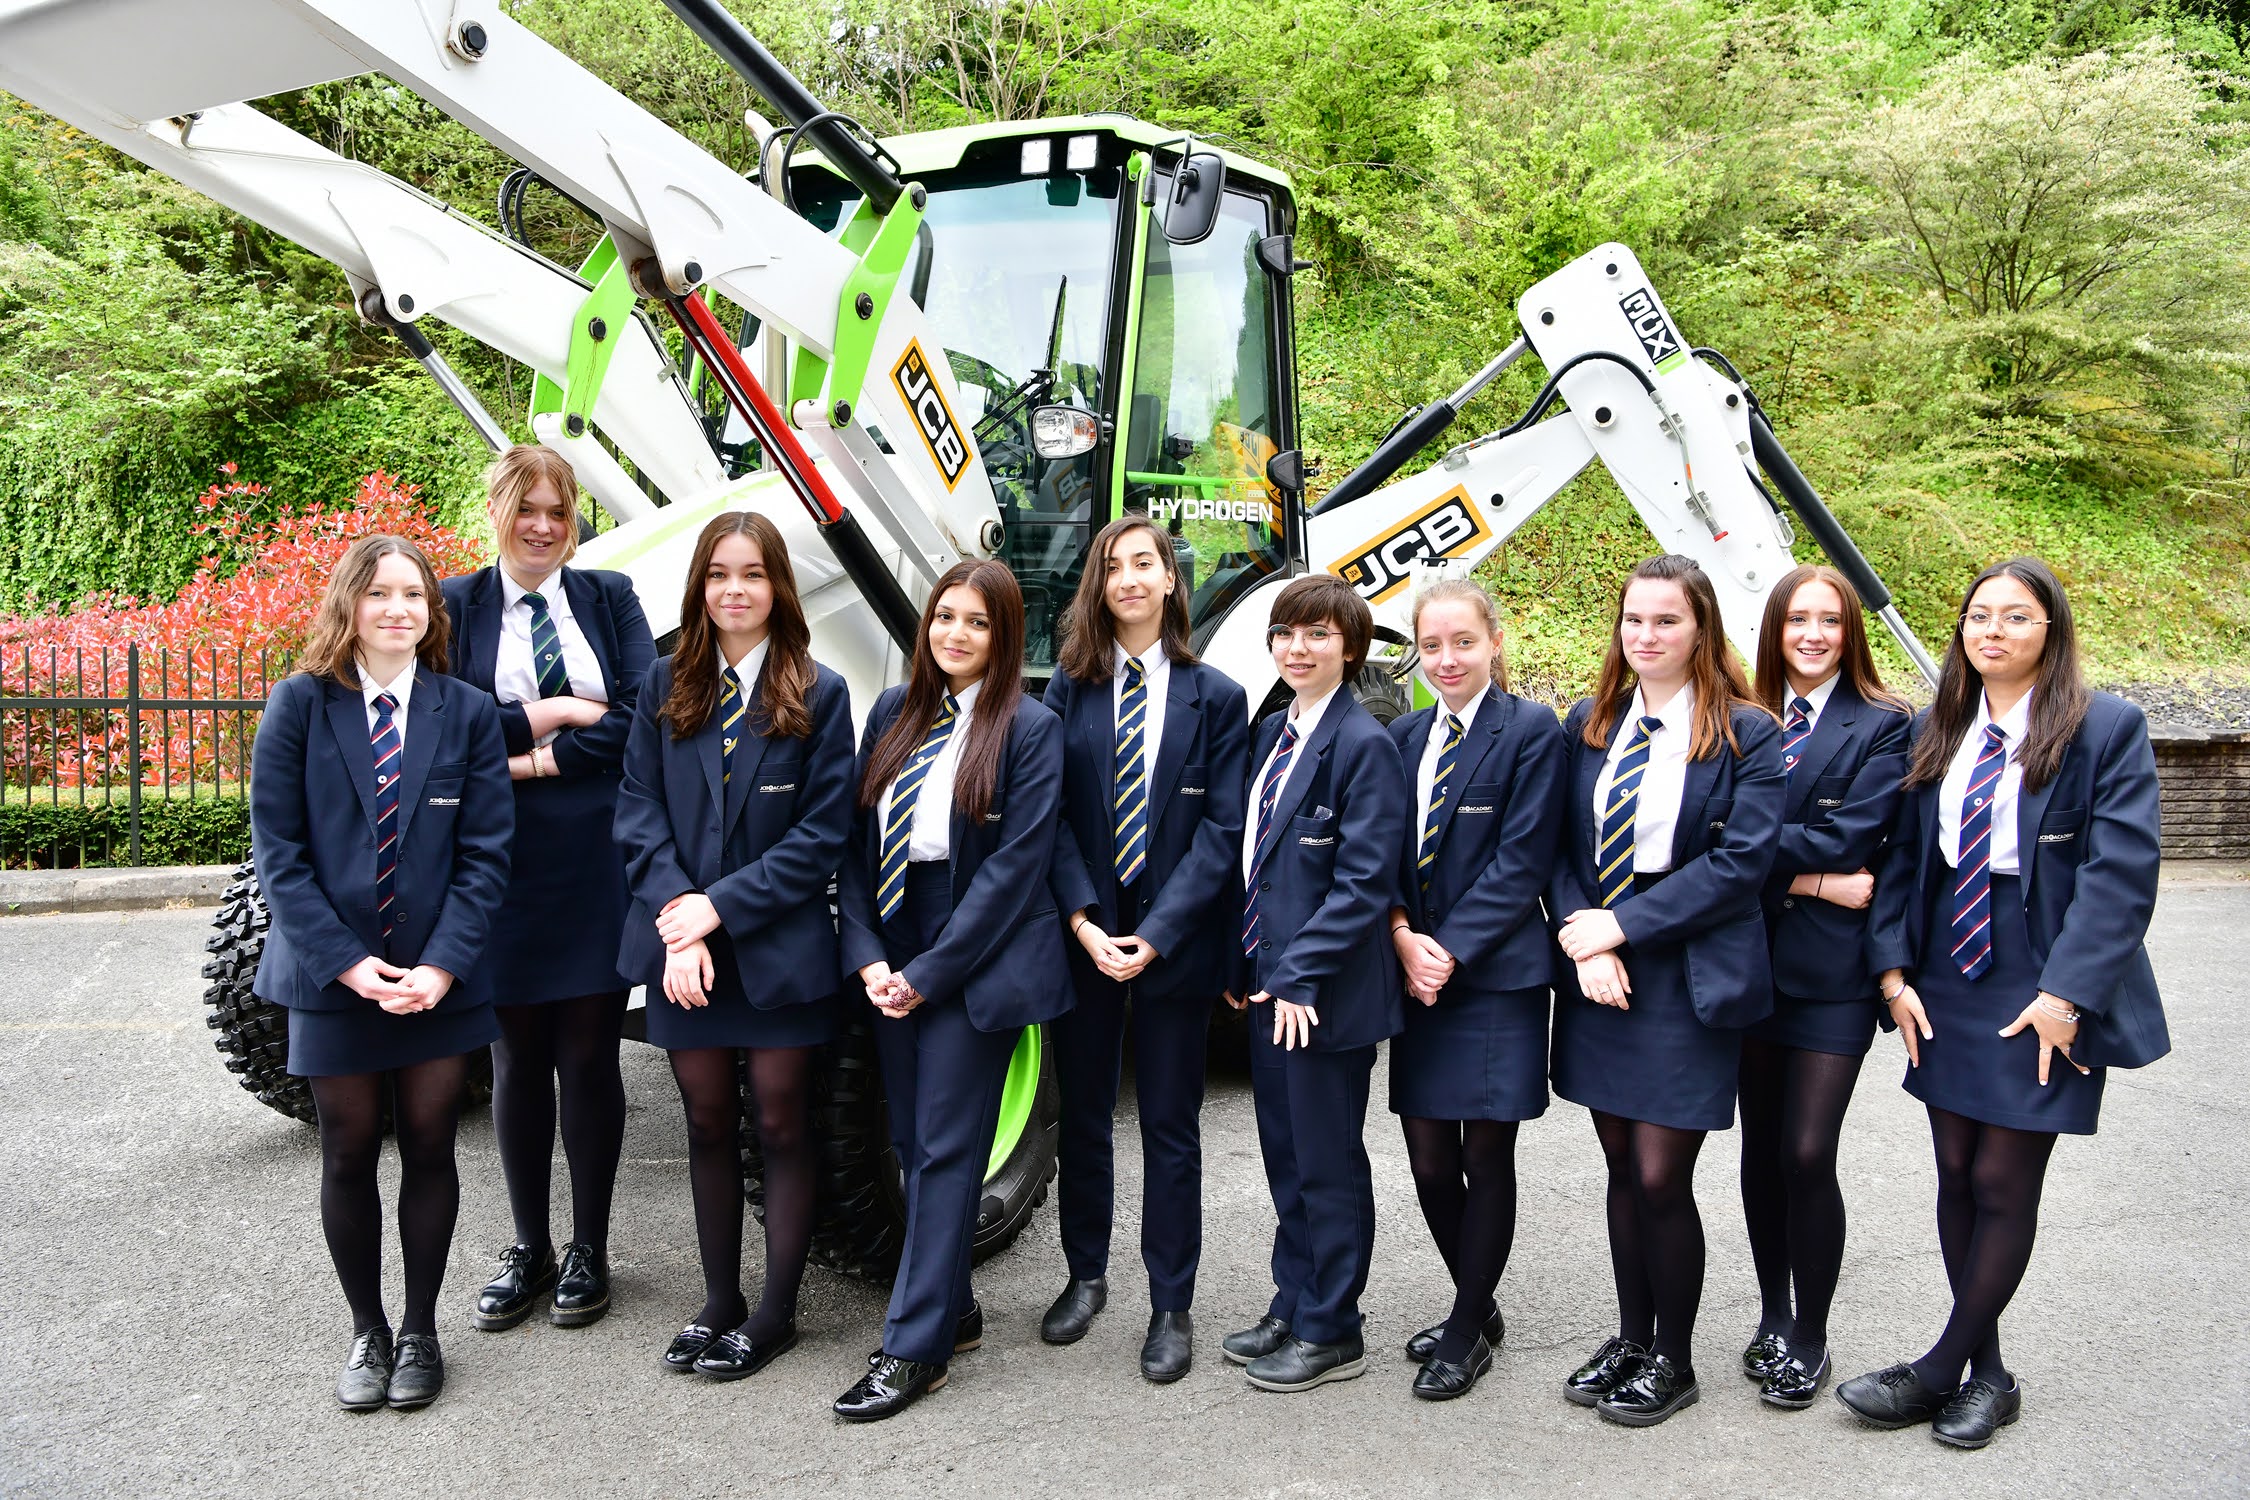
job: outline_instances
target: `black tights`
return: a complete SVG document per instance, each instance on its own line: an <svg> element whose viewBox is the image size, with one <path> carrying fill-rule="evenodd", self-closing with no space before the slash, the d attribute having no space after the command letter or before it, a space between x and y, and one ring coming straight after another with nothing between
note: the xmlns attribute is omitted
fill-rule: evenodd
<svg viewBox="0 0 2250 1500"><path fill-rule="evenodd" d="M1841 1129L1863 1059L1745 1039L1740 1078L1742 1198L1761 1299L1760 1335L1776 1334L1787 1340L1791 1353L1815 1369L1826 1346L1828 1315L1840 1274L1847 1218L1836 1169Z"/></svg>
<svg viewBox="0 0 2250 1500"><path fill-rule="evenodd" d="M813 1048L677 1050L669 1054L688 1123L690 1180L707 1301L693 1321L719 1330L738 1326L754 1343L776 1337L794 1318L814 1227L815 1170L808 1121ZM746 1058L757 1109L756 1128L764 1163L765 1277L758 1309L746 1318L741 1282L743 1191L740 1150L741 1062Z"/></svg>
<svg viewBox="0 0 2250 1500"><path fill-rule="evenodd" d="M354 1322L354 1335L389 1325L382 1300L382 1217L377 1172L383 1129L383 1103L386 1081L391 1085L396 1138L402 1166L398 1214L407 1296L399 1332L435 1334L435 1311L458 1211L459 1183L454 1151L456 1127L466 1072L466 1058L455 1055L384 1073L311 1078L322 1152L321 1214L323 1231Z"/></svg>
<svg viewBox="0 0 2250 1500"><path fill-rule="evenodd" d="M1671 1359L1683 1370L1691 1368L1692 1335L1705 1272L1705 1240L1693 1192L1694 1167L1706 1132L1660 1126L1594 1110L1593 1121L1608 1167L1606 1207L1613 1268L1620 1306L1620 1337Z"/></svg>
<svg viewBox="0 0 2250 1500"><path fill-rule="evenodd" d="M551 1247L550 1210L551 1159L557 1120L557 1080L560 1084L560 1129L571 1179L573 1239L606 1254L613 1191L623 1140L627 1106L619 1068L619 1038L628 995L622 990L533 1005L496 1007L503 1038L494 1049L493 1116L517 1241L542 1254Z"/></svg>
<svg viewBox="0 0 2250 1500"><path fill-rule="evenodd" d="M1417 1194L1427 1223L1456 1288L1456 1298L1445 1323L1436 1358L1456 1363L1464 1362L1494 1304L1494 1294L1512 1247L1516 1216L1515 1121L1460 1121L1401 1117Z"/></svg>
<svg viewBox="0 0 2250 1500"><path fill-rule="evenodd" d="M1937 1165L1937 1218L1940 1246L1955 1303L1937 1343L1913 1365L1924 1385L1941 1390L1958 1385L1965 1363L1970 1377L2006 1389L2012 1384L2001 1357L1997 1324L2028 1268L2036 1233L2038 1208L2055 1135L1985 1124L1932 1106L1928 1108Z"/></svg>

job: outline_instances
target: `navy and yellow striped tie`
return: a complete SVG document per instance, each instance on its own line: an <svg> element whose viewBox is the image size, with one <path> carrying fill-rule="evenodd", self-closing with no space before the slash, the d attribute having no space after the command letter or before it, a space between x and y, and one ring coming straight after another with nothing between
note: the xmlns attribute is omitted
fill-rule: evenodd
<svg viewBox="0 0 2250 1500"><path fill-rule="evenodd" d="M1464 738L1465 728L1458 716L1450 712L1445 715L1446 738L1440 750L1419 848L1418 869L1422 893L1427 898L1433 864L1437 853L1441 823L1440 815L1445 805L1450 779L1455 770L1458 750Z"/></svg>
<svg viewBox="0 0 2250 1500"><path fill-rule="evenodd" d="M557 629L542 593L526 592L521 599L531 610L531 644L540 697L544 699L573 695Z"/></svg>
<svg viewBox="0 0 2250 1500"><path fill-rule="evenodd" d="M1639 788L1651 756L1651 738L1664 722L1657 716L1642 716L1611 781L1609 804L1603 818L1597 850L1597 886L1602 906L1612 909L1632 894L1635 844L1634 833Z"/></svg>
<svg viewBox="0 0 2250 1500"><path fill-rule="evenodd" d="M735 752L742 734L741 726L746 715L746 702L737 673L732 667L723 669L720 696L720 711L722 738L722 785L730 781Z"/></svg>
<svg viewBox="0 0 2250 1500"><path fill-rule="evenodd" d="M941 706L932 724L893 784L891 805L883 831L877 892L878 918L888 921L903 900L913 816L919 792L934 761L943 750L957 722L960 704L951 693L943 695Z"/></svg>
<svg viewBox="0 0 2250 1500"><path fill-rule="evenodd" d="M1255 954L1261 941L1260 879L1270 848L1272 822L1278 797L1287 779L1298 737L1294 723L1284 723L1258 797L1256 817L1256 837L1252 862L1245 883L1243 950L1246 955Z"/></svg>
<svg viewBox="0 0 2250 1500"><path fill-rule="evenodd" d="M1139 877L1146 863L1147 829L1147 780L1143 754L1148 696L1144 669L1139 658L1129 657L1125 664L1126 678L1117 717L1114 781L1115 865L1120 886L1128 886Z"/></svg>

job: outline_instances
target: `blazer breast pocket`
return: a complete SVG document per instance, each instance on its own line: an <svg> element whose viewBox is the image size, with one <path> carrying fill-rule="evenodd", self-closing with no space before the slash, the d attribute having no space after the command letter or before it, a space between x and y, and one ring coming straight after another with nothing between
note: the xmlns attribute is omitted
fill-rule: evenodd
<svg viewBox="0 0 2250 1500"><path fill-rule="evenodd" d="M2036 837L2038 854L2055 854L2073 861L2082 857L2083 836L2087 813L2085 807L2049 811L2042 819Z"/></svg>
<svg viewBox="0 0 2250 1500"><path fill-rule="evenodd" d="M1325 855L1332 855L1337 835L1337 821L1333 812L1293 818L1288 825L1289 841L1301 849Z"/></svg>
<svg viewBox="0 0 2250 1500"><path fill-rule="evenodd" d="M1184 797L1203 797L1207 794L1208 776L1207 765L1197 764L1183 767L1176 785L1177 794Z"/></svg>
<svg viewBox="0 0 2250 1500"><path fill-rule="evenodd" d="M793 794L799 789L801 762L797 760L769 760L760 766L754 792L762 796L779 796Z"/></svg>
<svg viewBox="0 0 2250 1500"><path fill-rule="evenodd" d="M1808 811L1816 818L1823 814L1830 813L1844 805L1850 789L1852 778L1848 775L1821 778L1813 784L1811 800Z"/></svg>
<svg viewBox="0 0 2250 1500"><path fill-rule="evenodd" d="M1455 809L1455 817L1487 817L1496 815L1506 789L1504 783L1483 783L1464 786Z"/></svg>

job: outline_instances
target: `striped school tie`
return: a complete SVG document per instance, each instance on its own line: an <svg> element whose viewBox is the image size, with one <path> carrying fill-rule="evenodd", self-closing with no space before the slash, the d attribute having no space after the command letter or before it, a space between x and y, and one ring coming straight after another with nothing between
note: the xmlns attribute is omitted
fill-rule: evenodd
<svg viewBox="0 0 2250 1500"><path fill-rule="evenodd" d="M564 659L558 631L543 596L536 592L526 592L521 598L531 609L531 644L540 697L545 699L572 695L568 672Z"/></svg>
<svg viewBox="0 0 2250 1500"><path fill-rule="evenodd" d="M1465 734L1464 726L1457 716L1449 712L1445 717L1446 738L1441 748L1419 848L1418 868L1422 893L1426 899L1439 841L1440 813L1445 803L1450 777L1454 773L1457 753Z"/></svg>
<svg viewBox="0 0 2250 1500"><path fill-rule="evenodd" d="M1812 729L1811 716L1812 704L1802 696L1792 699L1789 716L1785 722L1782 752L1785 768L1785 780L1792 775L1800 756L1802 743L1809 737Z"/></svg>
<svg viewBox="0 0 2250 1500"><path fill-rule="evenodd" d="M1278 741L1273 760L1260 790L1254 860L1247 877L1243 950L1245 954L1254 954L1258 945L1260 928L1259 879L1269 848L1269 836L1278 795L1287 777L1297 738L1294 724L1285 724Z"/></svg>
<svg viewBox="0 0 2250 1500"><path fill-rule="evenodd" d="M1991 960L1991 926L1990 876L1992 813L1997 797L1997 784L2006 766L2005 732L1996 725L1986 725L1985 742L1973 766L1961 807L1959 845L1951 929L1953 959L1965 979L1977 980L1989 969Z"/></svg>
<svg viewBox="0 0 2250 1500"><path fill-rule="evenodd" d="M1651 756L1651 738L1664 721L1653 715L1638 718L1636 731L1616 769L1610 788L1610 802L1602 822L1597 852L1597 885L1602 906L1613 908L1632 894L1635 821L1638 791Z"/></svg>
<svg viewBox="0 0 2250 1500"><path fill-rule="evenodd" d="M720 707L722 738L722 785L730 782L735 753L741 736L741 726L746 714L746 701L741 689L739 676L732 667L723 669L720 696Z"/></svg>
<svg viewBox="0 0 2250 1500"><path fill-rule="evenodd" d="M1126 677L1117 719L1113 810L1115 822L1115 866L1121 887L1136 881L1146 863L1147 827L1147 784L1143 753L1147 703L1147 686L1143 665L1138 658L1129 657L1125 663Z"/></svg>
<svg viewBox="0 0 2250 1500"><path fill-rule="evenodd" d="M914 810L919 793L930 768L951 735L959 713L958 700L950 693L943 695L941 706L930 728L893 784L891 808L883 833L877 892L878 918L888 920L902 903Z"/></svg>
<svg viewBox="0 0 2250 1500"><path fill-rule="evenodd" d="M402 740L393 716L398 706L396 697L387 692L378 694L374 702L377 717L371 734L376 783L376 880L377 908L385 940L391 938L393 930L391 914L395 897L400 798L400 783Z"/></svg>

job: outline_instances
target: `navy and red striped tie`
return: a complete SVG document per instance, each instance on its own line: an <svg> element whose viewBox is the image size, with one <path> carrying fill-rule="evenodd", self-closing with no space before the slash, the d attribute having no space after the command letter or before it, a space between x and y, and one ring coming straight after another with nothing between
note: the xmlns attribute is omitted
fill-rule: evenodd
<svg viewBox="0 0 2250 1500"><path fill-rule="evenodd" d="M1801 696L1793 699L1790 706L1790 713L1785 723L1782 750L1785 768L1785 780L1792 775L1800 757L1802 744L1810 735L1812 728L1810 716L1812 707L1808 699Z"/></svg>
<svg viewBox="0 0 2250 1500"><path fill-rule="evenodd" d="M1997 798L1997 784L2006 766L2006 734L1996 725L1986 725L1984 744L1972 769L1962 803L1951 934L1953 940L1952 957L1964 977L1975 981L1990 968L1992 947L1990 885L1992 814Z"/></svg>
<svg viewBox="0 0 2250 1500"><path fill-rule="evenodd" d="M376 883L377 907L385 940L392 936L392 915L396 878L402 741L393 717L398 706L396 698L386 691L375 698L376 719L371 735L376 783Z"/></svg>
<svg viewBox="0 0 2250 1500"><path fill-rule="evenodd" d="M1247 877L1243 950L1246 955L1256 953L1260 934L1259 877L1270 849L1269 839L1276 802L1287 777L1297 737L1294 724L1285 724L1259 795L1255 855Z"/></svg>

